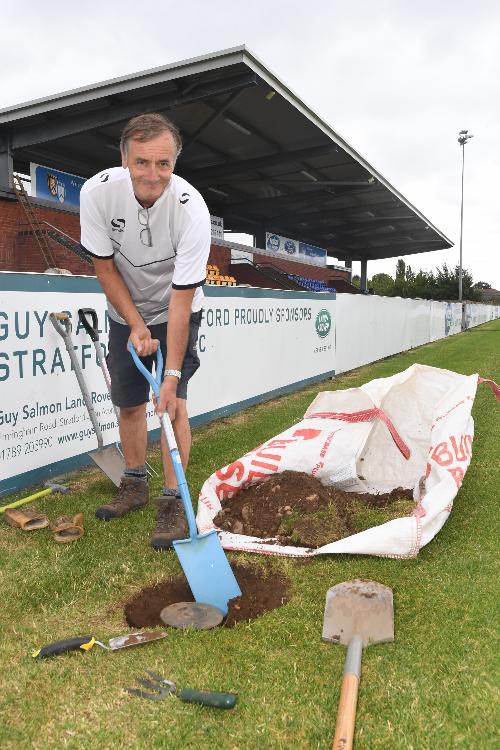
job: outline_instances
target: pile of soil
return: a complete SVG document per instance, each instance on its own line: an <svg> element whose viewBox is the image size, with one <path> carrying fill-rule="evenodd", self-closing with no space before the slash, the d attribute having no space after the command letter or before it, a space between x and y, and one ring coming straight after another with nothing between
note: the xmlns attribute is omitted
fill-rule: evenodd
<svg viewBox="0 0 500 750"><path fill-rule="evenodd" d="M264 539L274 538L278 544L313 548L317 548L393 519L411 514L415 507L412 490L397 488L386 494L375 494L347 492L331 487L324 487L319 480L303 472L284 471L238 492L234 497L222 501L222 508L213 520L219 529L238 534L243 534Z"/></svg>
<svg viewBox="0 0 500 750"><path fill-rule="evenodd" d="M252 620L287 603L291 596L288 579L281 573L265 568L261 565L239 564L235 563L231 566L243 595L230 601L224 626L230 628L238 623ZM174 603L194 601L185 576L180 576L142 589L127 602L124 609L125 619L131 628L140 628L165 625L160 618L160 613L163 608Z"/></svg>

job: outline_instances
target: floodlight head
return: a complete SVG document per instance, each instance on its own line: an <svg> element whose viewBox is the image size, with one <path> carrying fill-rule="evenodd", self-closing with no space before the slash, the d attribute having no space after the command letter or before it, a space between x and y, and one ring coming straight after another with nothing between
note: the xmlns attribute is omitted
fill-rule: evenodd
<svg viewBox="0 0 500 750"><path fill-rule="evenodd" d="M459 132L459 134L458 141L461 146L464 146L470 138L475 137L466 130L463 130Z"/></svg>

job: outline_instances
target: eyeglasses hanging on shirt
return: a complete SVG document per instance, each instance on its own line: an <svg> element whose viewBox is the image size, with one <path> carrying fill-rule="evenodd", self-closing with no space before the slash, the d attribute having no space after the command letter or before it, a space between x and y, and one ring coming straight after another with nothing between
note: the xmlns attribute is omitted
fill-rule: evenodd
<svg viewBox="0 0 500 750"><path fill-rule="evenodd" d="M152 235L151 230L149 224L149 210L146 208L138 209L138 219L139 223L143 228L140 232L140 239L142 244L147 247L153 247Z"/></svg>

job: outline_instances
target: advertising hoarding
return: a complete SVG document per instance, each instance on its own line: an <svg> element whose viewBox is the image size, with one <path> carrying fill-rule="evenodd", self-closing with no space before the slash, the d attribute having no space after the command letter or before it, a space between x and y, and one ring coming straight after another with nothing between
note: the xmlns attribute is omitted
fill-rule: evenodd
<svg viewBox="0 0 500 750"><path fill-rule="evenodd" d="M31 196L57 203L61 206L79 207L80 203L80 191L86 179L78 176L34 163L30 163L31 185Z"/></svg>
<svg viewBox="0 0 500 750"><path fill-rule="evenodd" d="M81 306L96 309L101 342L106 349L109 326L105 298L95 278L32 274L0 273L0 496L89 462L86 453L97 448L97 440L63 341L50 322L49 312L67 312L71 319L73 343L106 445L112 444L120 438L115 415L92 342L79 322L77 312ZM334 295L322 295L321 301L307 292L207 287L202 321L199 332L198 347L201 367L189 383L188 408L192 424L200 424L309 383L333 376L335 368ZM151 403L148 407L148 429L155 440L159 435L159 423Z"/></svg>
<svg viewBox="0 0 500 750"><path fill-rule="evenodd" d="M325 267L327 264L327 254L326 250L294 239L283 237L273 233L266 232L266 245L265 250L266 254L272 255L289 260Z"/></svg>

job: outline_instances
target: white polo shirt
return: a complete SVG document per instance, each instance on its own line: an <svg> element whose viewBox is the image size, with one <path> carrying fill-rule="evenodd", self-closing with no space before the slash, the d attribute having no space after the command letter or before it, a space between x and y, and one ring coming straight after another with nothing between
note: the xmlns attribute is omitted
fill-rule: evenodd
<svg viewBox="0 0 500 750"><path fill-rule="evenodd" d="M81 245L92 255L98 258L112 258L128 289L135 305L147 325L168 320L168 306L172 289L185 289L196 288L192 304L192 313L201 309L204 297L202 289L206 276L206 266L210 250L211 226L209 211L200 193L185 180L174 174L164 192L151 208L145 210L136 199L128 169L118 167L103 171L86 181L80 195ZM109 316L116 321L125 325L124 320L108 301Z"/></svg>

